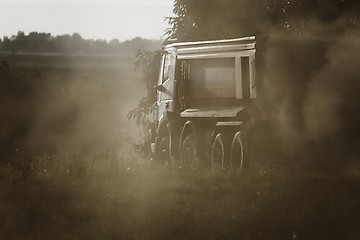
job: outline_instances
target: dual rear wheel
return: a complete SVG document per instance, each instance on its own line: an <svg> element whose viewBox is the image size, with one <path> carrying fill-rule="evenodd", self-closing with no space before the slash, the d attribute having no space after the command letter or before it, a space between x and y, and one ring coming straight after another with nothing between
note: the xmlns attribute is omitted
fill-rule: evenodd
<svg viewBox="0 0 360 240"><path fill-rule="evenodd" d="M244 143L242 133L239 131L231 138L222 133L218 133L214 139L211 149L211 167L214 169L232 170L239 171L243 168L244 162Z"/></svg>

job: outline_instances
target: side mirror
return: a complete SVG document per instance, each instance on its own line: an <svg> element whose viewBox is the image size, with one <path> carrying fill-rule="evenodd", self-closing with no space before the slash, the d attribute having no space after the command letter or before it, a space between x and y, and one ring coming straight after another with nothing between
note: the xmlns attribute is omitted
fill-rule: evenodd
<svg viewBox="0 0 360 240"><path fill-rule="evenodd" d="M164 93L166 92L166 88L162 85L159 85L155 87L156 90Z"/></svg>

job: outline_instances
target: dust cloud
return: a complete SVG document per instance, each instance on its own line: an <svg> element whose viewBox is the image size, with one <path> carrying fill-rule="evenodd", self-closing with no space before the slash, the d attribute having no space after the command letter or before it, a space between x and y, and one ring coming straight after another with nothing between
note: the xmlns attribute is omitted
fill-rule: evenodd
<svg viewBox="0 0 360 240"><path fill-rule="evenodd" d="M268 109L270 113L279 123L277 130L281 140L280 146L285 154L291 158L295 158L298 162L333 171L346 168L347 163L359 157L359 136L360 104L358 90L360 86L359 78L360 72L358 68L360 44L359 32L343 30L338 34L330 36L323 33L330 27L314 24L315 30L311 28L301 36L290 37L274 34L267 39L265 44L263 81L264 91L262 96L272 107Z"/></svg>
<svg viewBox="0 0 360 240"><path fill-rule="evenodd" d="M129 158L134 157L131 153L131 146L139 137L139 132L135 123L127 121L126 115L134 107L145 91L134 68L134 57L78 57L56 57L32 56L31 66L27 65L29 56L18 56L1 56L7 60L1 71L1 89L2 95L1 112L1 162L19 162L29 168L40 161L54 164L59 161L63 163L70 158L73 164L80 159L91 158L106 158L106 154L113 154L113 160L125 158L124 151L129 152ZM48 58L49 65L43 59Z"/></svg>

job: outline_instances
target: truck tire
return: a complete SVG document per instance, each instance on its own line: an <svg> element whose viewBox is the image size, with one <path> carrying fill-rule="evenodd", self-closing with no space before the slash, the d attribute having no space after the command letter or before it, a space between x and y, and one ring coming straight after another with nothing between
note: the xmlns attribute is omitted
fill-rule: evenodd
<svg viewBox="0 0 360 240"><path fill-rule="evenodd" d="M159 147L156 158L158 163L163 166L169 166L171 162L170 159L170 138L167 134L166 136L163 136L160 141Z"/></svg>
<svg viewBox="0 0 360 240"><path fill-rule="evenodd" d="M234 136L231 146L230 158L230 162L233 169L239 171L240 171L243 169L244 163L244 156L245 156L243 136L242 136L241 132L237 132Z"/></svg>
<svg viewBox="0 0 360 240"><path fill-rule="evenodd" d="M180 157L180 167L186 169L196 169L197 167L196 153L196 149L194 137L192 133L189 133L184 139L181 146Z"/></svg>
<svg viewBox="0 0 360 240"><path fill-rule="evenodd" d="M222 169L227 170L231 168L230 163L228 157L228 143L222 133L218 133L214 139L211 150L211 168L214 169Z"/></svg>

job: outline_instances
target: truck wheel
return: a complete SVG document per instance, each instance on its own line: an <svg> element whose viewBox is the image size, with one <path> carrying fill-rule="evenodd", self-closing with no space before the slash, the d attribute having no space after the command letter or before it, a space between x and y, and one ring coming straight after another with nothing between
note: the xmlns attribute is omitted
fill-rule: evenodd
<svg viewBox="0 0 360 240"><path fill-rule="evenodd" d="M227 158L227 145L228 147L226 140L221 132L217 134L213 142L211 152L211 168L216 169L228 169L231 167Z"/></svg>
<svg viewBox="0 0 360 240"><path fill-rule="evenodd" d="M159 149L157 155L157 160L160 165L169 166L170 164L170 143L169 145L170 139L168 135L163 137L162 138L159 145Z"/></svg>
<svg viewBox="0 0 360 240"><path fill-rule="evenodd" d="M230 160L232 168L239 171L243 168L244 162L244 145L241 132L237 132L234 137L232 142L231 149Z"/></svg>
<svg viewBox="0 0 360 240"><path fill-rule="evenodd" d="M181 165L179 165L183 168L197 169L196 168L196 150L195 141L193 135L194 134L188 134L184 139L181 148L180 157Z"/></svg>

